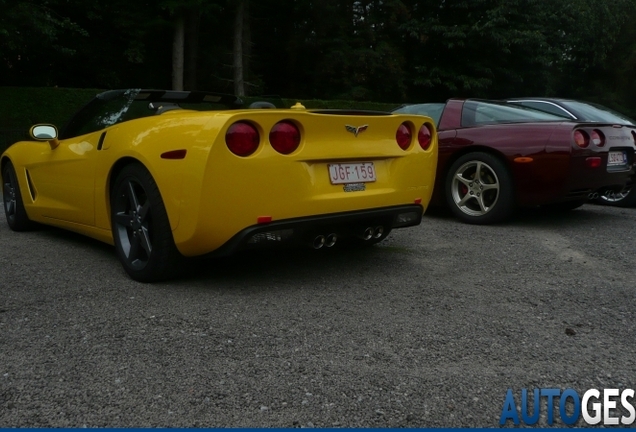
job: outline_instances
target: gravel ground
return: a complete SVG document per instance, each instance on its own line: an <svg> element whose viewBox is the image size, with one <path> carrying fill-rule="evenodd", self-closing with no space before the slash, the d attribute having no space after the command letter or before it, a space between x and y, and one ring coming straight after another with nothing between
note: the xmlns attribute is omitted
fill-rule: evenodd
<svg viewBox="0 0 636 432"><path fill-rule="evenodd" d="M636 269L636 210L589 205L558 215L529 210L503 226L465 226L444 213L427 215L420 227L394 231L386 241L367 250L297 251L244 254L199 265L182 279L154 285L136 283L125 275L111 247L55 228L17 234L0 222L0 427L137 427L156 426L179 427L410 427L467 426L498 427L507 388L512 388L519 399L520 388L574 388L581 393L590 388L635 388L636 325L634 274Z"/></svg>

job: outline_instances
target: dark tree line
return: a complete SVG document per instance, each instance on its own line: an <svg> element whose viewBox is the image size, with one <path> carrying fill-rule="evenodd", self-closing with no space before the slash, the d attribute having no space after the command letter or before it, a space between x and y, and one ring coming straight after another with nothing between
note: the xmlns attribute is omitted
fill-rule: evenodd
<svg viewBox="0 0 636 432"><path fill-rule="evenodd" d="M199 89L249 94L277 94L285 97L366 100L391 102L443 100L451 96L498 97L539 95L575 97L600 101L633 114L636 109L636 0L153 0L106 0L98 3L81 0L0 0L0 85L103 88L142 87Z"/></svg>

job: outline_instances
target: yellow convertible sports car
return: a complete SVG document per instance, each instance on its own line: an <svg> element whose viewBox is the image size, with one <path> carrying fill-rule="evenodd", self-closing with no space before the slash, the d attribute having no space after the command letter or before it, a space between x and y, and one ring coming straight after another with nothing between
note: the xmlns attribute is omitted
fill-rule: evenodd
<svg viewBox="0 0 636 432"><path fill-rule="evenodd" d="M437 159L437 136L433 121L428 117L365 111L307 110L299 103L289 109L278 109L268 102L257 102L245 108L239 98L215 93L133 89L107 91L96 96L59 131L52 125L35 125L29 131L33 141L17 142L0 156L4 207L8 225L15 231L27 230L35 222L71 230L114 245L125 270L136 281L157 281L174 275L182 257L227 255L239 250L282 245L305 244L316 249L347 243L372 244L383 240L393 228L418 225L431 197Z"/></svg>

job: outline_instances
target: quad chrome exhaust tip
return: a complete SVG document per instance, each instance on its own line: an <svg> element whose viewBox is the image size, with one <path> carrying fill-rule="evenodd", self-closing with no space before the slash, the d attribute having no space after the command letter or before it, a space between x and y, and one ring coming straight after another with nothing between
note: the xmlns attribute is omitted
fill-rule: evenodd
<svg viewBox="0 0 636 432"><path fill-rule="evenodd" d="M373 238L378 239L382 237L384 233L384 227L380 225L375 227L374 232Z"/></svg>
<svg viewBox="0 0 636 432"><path fill-rule="evenodd" d="M368 241L372 239L380 239L384 234L385 230L382 224L374 227L371 226L364 229L358 236L361 240Z"/></svg>
<svg viewBox="0 0 636 432"><path fill-rule="evenodd" d="M365 228L360 236L359 236L362 240L367 241L373 238L374 234L374 228L372 227L369 227Z"/></svg>
<svg viewBox="0 0 636 432"><path fill-rule="evenodd" d="M336 243L338 239L338 235L336 233L332 233L328 235L327 234L325 241L324 246L328 248L329 248L333 247Z"/></svg>
<svg viewBox="0 0 636 432"><path fill-rule="evenodd" d="M325 247L326 239L324 235L319 235L315 237L312 243L312 247L317 250L322 248L324 245Z"/></svg>

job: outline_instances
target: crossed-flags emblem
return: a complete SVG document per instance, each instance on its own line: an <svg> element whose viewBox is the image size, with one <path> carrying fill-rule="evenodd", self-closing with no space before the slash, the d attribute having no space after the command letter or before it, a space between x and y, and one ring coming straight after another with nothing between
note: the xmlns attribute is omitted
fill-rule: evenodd
<svg viewBox="0 0 636 432"><path fill-rule="evenodd" d="M353 133L355 137L357 137L359 133L364 132L368 127L368 125L364 125L357 127L349 125L345 125L346 130L349 132Z"/></svg>

